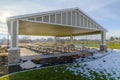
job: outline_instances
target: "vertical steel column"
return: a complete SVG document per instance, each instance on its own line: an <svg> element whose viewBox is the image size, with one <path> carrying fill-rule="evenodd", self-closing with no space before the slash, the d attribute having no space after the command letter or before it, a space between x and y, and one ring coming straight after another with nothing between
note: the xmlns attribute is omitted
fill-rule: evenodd
<svg viewBox="0 0 120 80"><path fill-rule="evenodd" d="M100 51L107 51L106 40L106 33L107 32L103 31L101 33L101 40Z"/></svg>

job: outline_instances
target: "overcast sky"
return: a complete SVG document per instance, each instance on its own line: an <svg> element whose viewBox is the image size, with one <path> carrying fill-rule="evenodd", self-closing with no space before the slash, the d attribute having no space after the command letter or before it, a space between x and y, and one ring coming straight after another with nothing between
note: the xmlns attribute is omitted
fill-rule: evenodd
<svg viewBox="0 0 120 80"><path fill-rule="evenodd" d="M0 0L0 16L4 15L2 14L8 13L13 16L14 15L28 14L33 13L46 11L60 9L66 8L70 8L77 7L87 14L92 18L95 20L109 31L108 34L110 36L120 36L120 0Z"/></svg>

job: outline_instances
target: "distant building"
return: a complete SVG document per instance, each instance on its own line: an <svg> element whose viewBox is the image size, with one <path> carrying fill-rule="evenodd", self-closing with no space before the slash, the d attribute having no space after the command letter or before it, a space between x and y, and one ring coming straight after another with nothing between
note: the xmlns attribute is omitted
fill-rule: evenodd
<svg viewBox="0 0 120 80"><path fill-rule="evenodd" d="M110 41L120 41L120 37L110 37Z"/></svg>

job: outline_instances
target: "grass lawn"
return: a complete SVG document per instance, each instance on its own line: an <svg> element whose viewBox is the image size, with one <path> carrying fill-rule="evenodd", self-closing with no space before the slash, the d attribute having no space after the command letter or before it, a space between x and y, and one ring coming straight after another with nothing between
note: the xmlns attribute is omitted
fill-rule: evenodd
<svg viewBox="0 0 120 80"><path fill-rule="evenodd" d="M53 67L45 68L37 70L27 71L28 72L23 72L16 74L8 76L1 78L0 79L1 80L77 80L82 79L87 80L83 78L85 77L83 77L74 75L73 73L68 70L66 70L66 66L59 66L57 67Z"/></svg>
<svg viewBox="0 0 120 80"><path fill-rule="evenodd" d="M90 80L84 73L83 75L80 71L78 75L75 75L73 71L67 70L67 66L63 65L55 67L53 67L45 68L37 70L33 70L25 72L23 72L15 74L8 76L6 76L2 78L0 78L0 80ZM95 76L95 78L93 79L98 80L107 80L104 74L100 75L98 73L91 71L90 70L90 74ZM69 65L70 66L73 64ZM75 67L77 67L76 65Z"/></svg>

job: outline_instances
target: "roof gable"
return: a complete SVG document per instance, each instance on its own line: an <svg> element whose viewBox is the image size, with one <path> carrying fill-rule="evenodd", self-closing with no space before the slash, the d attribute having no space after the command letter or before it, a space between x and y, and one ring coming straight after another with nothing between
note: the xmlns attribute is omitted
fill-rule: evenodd
<svg viewBox="0 0 120 80"><path fill-rule="evenodd" d="M8 20L15 19L29 21L44 23L59 25L62 25L67 26L80 28L91 29L99 31L108 31L105 29L100 25L92 19L82 11L78 8L68 8L70 9L65 9L50 11L38 13L24 15L16 16L8 18Z"/></svg>

